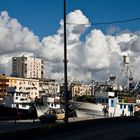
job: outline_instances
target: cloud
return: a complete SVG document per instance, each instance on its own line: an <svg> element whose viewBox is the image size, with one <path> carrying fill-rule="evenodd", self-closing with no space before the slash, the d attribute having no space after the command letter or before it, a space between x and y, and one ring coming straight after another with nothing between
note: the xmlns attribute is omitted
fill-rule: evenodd
<svg viewBox="0 0 140 140"><path fill-rule="evenodd" d="M36 36L27 28L22 26L17 20L10 17L6 11L2 11L0 15L0 61L0 68L1 66L0 72L7 73L7 74L11 74L11 65L10 61L13 56L20 56L24 54L29 55L34 55L35 52L39 49L40 43L37 36Z"/></svg>
<svg viewBox="0 0 140 140"><path fill-rule="evenodd" d="M68 69L69 77L77 76L79 69L82 65L82 63L84 56L82 42L80 41L80 37L83 32L87 29L89 25L79 25L77 24L81 24L81 23L85 24L89 24L89 21L83 14L80 10L75 10L75 11L68 14L66 20L67 18L67 23L71 23L76 23L77 25L70 25L68 24L67 27L67 36L68 60ZM60 27L58 30L56 35L45 37L42 41L42 47L37 55L41 57L42 56L46 61L47 62L51 63L50 67L51 71L47 69L46 76L50 76L56 79L58 78L61 79L65 76L63 76L64 63L63 65L64 54L63 35L63 20L61 20L60 23L61 26ZM81 55L80 57L78 56Z"/></svg>
<svg viewBox="0 0 140 140"><path fill-rule="evenodd" d="M79 10L76 10L69 13L66 18L68 23L67 26L67 38L68 70L68 77L69 81L73 76L77 80L85 82L89 82L93 79L106 79L108 75L112 73L118 75L119 75L122 63L122 56L129 54L136 59L140 59L139 53L140 51L139 45L140 43L140 32L138 31L134 33L124 31L123 33L118 27L111 27L108 31L108 35L104 34L101 30L97 29L91 30L86 37L85 41L79 39L81 36L90 25L89 19ZM58 80L62 80L64 76L64 66L63 62L64 56L63 33L63 20L60 21L60 27L57 32L57 33L51 36L47 36L42 39L42 41L39 41L38 37L26 27L23 27L17 20L10 17L6 11L0 13L0 73L4 73L11 74L11 58L14 56L20 56L24 55L31 56L37 56L45 60L45 78L53 78ZM135 72L135 77L138 77L139 73L140 65L140 61L135 61L133 69ZM117 32L117 34L113 33ZM76 24L69 24L74 23Z"/></svg>
<svg viewBox="0 0 140 140"><path fill-rule="evenodd" d="M113 26L112 25L108 28L107 29L107 34L110 35L114 34L115 32L115 34L119 32L120 32L121 29L119 27Z"/></svg>
<svg viewBox="0 0 140 140"><path fill-rule="evenodd" d="M67 39L68 49L71 48L79 43L79 39L82 33L90 26L89 23L90 25L88 18L83 15L83 14L80 10L76 10L73 12L71 12L67 15L66 20L68 24L67 25ZM61 35L59 36L62 36L62 41L63 39L63 20L61 20L60 23L61 26L59 31L57 32ZM82 24L84 25L81 25Z"/></svg>
<svg viewBox="0 0 140 140"><path fill-rule="evenodd" d="M1 12L0 19L0 51L1 49L0 54L7 54L15 52L21 53L24 52L33 52L37 50L39 45L38 37L33 34L28 28L24 27L22 27L20 23L15 19L9 17L8 13L5 11L3 12Z"/></svg>
<svg viewBox="0 0 140 140"><path fill-rule="evenodd" d="M95 71L102 69L106 67L108 67L109 63L108 58L109 53L108 53L109 51L108 44L106 40L106 36L99 30L93 29L87 37L85 44L86 48L86 55L85 68L88 68L90 70L97 70Z"/></svg>

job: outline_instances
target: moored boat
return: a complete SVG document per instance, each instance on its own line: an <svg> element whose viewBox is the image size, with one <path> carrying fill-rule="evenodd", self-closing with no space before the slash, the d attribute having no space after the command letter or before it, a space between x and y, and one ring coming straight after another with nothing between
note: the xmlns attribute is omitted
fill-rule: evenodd
<svg viewBox="0 0 140 140"><path fill-rule="evenodd" d="M29 97L29 93L25 92L17 92L15 88L13 87L11 87L7 89L6 95L4 99L3 103L0 107L0 119L4 120L7 119L35 119L37 118L37 114L36 109L34 105L34 101L33 103L32 101Z"/></svg>

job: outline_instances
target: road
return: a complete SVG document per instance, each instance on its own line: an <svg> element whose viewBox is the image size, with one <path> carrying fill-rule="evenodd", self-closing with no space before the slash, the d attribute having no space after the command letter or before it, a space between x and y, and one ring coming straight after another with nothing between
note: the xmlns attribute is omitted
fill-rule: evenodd
<svg viewBox="0 0 140 140"><path fill-rule="evenodd" d="M44 135L37 137L36 138L36 139L41 140L89 140L87 139L94 140L140 140L140 122L128 122L120 123L116 122L118 123L106 124L105 124L98 126L83 127L80 129L71 131L67 131L60 133L49 135Z"/></svg>
<svg viewBox="0 0 140 140"><path fill-rule="evenodd" d="M98 120L96 123L89 122L66 125L66 127L63 127L64 124L61 126L57 128L53 129L50 131L47 130L47 131L40 133L32 133L34 134L27 133L20 136L17 135L13 137L10 137L10 140L14 139L38 140L89 140L87 139L96 140L140 140L140 119L136 120L117 121L106 121L102 123L101 124ZM1 137L0 139L2 140Z"/></svg>

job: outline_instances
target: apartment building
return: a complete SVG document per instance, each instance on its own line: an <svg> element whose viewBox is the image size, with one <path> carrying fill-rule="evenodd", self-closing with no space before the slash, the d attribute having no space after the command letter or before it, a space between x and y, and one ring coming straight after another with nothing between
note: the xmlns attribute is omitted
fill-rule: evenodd
<svg viewBox="0 0 140 140"><path fill-rule="evenodd" d="M0 75L0 98L3 98L5 96L6 92L11 92L9 91L13 92L13 88L14 88L16 92L22 92L23 94L25 93L29 93L29 97L34 101L36 98L40 98L43 95L50 95L50 93L53 97L53 95L60 92L60 85L56 83L57 82L53 79L36 79L24 78L8 76L4 75Z"/></svg>
<svg viewBox="0 0 140 140"><path fill-rule="evenodd" d="M40 95L53 94L59 93L60 91L60 85L56 83L57 82L53 79L40 79L39 82L39 91Z"/></svg>
<svg viewBox="0 0 140 140"><path fill-rule="evenodd" d="M88 96L92 95L92 89L90 85L88 85L75 81L73 82L72 82L68 88L69 94L68 93L68 98L71 99L75 97L85 95L90 95ZM60 86L60 92L63 93L64 93L64 84Z"/></svg>
<svg viewBox="0 0 140 140"><path fill-rule="evenodd" d="M35 78L33 79L39 78L43 78L43 60L38 58L28 57L23 56L21 57L13 57L12 60L12 76L26 78Z"/></svg>
<svg viewBox="0 0 140 140"><path fill-rule="evenodd" d="M71 85L71 90L70 88L72 95L72 97L80 96L85 95L91 95L92 90L90 86L89 85L81 84L83 83L73 82Z"/></svg>
<svg viewBox="0 0 140 140"><path fill-rule="evenodd" d="M6 89L8 86L8 82L7 84L8 80L4 74L3 74L1 75L0 76L0 98L2 98L5 96ZM2 100L3 99L1 99L1 100Z"/></svg>
<svg viewBox="0 0 140 140"><path fill-rule="evenodd" d="M39 80L37 79L20 78L14 77L8 77L9 81L9 87L15 87L17 92L29 93L30 98L33 100L36 100L34 99L39 97ZM15 86L13 83L15 80Z"/></svg>
<svg viewBox="0 0 140 140"><path fill-rule="evenodd" d="M29 93L29 96L34 102L35 98L39 98L39 80L37 79L22 78L16 77L6 76L1 75L0 78L0 95L4 97L7 91L7 89L9 90L13 88L14 87L16 92Z"/></svg>

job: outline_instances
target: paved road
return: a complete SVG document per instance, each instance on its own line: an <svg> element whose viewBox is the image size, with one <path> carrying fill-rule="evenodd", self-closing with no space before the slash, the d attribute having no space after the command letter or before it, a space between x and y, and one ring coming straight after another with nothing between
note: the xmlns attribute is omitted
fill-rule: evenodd
<svg viewBox="0 0 140 140"><path fill-rule="evenodd" d="M128 122L120 123L104 124L103 126L103 124L99 126L81 127L81 129L71 131L67 131L60 133L49 135L44 135L37 137L36 138L36 139L41 140L90 140L88 139L93 140L140 140L140 122L138 121L134 122Z"/></svg>
<svg viewBox="0 0 140 140"><path fill-rule="evenodd" d="M23 134L25 135L11 137L9 138L10 140L15 139L13 140L19 139L19 140L23 139L30 140L90 140L88 139L93 140L140 140L140 120L128 120L126 121L106 121L102 123L100 123L96 122L95 125L88 122L86 123L79 123L75 125L72 124L72 125L65 127L57 127L53 130L52 131L48 131L48 130L42 133L37 134L33 133L32 135L29 133ZM0 139L2 140L1 137Z"/></svg>

